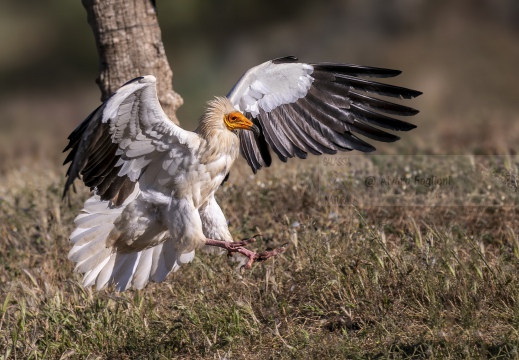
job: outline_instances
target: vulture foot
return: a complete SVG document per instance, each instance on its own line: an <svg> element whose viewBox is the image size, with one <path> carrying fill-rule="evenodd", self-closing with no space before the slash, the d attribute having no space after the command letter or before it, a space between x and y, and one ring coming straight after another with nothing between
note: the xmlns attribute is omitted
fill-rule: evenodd
<svg viewBox="0 0 519 360"><path fill-rule="evenodd" d="M279 254L286 250L287 244L275 249L261 252L257 253L250 250L246 248L246 246L256 241L256 237L260 235L255 235L252 237L241 241L233 242L225 241L221 240L207 239L206 240L205 244L209 246L214 246L222 248L227 250L229 257L233 253L239 253L243 255L248 258L247 262L243 267L246 269L251 269L252 265L255 261L261 262L266 260Z"/></svg>

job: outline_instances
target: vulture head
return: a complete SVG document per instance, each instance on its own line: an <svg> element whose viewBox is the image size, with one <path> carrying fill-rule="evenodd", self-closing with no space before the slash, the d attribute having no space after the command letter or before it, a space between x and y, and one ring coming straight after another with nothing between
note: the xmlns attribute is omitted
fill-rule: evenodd
<svg viewBox="0 0 519 360"><path fill-rule="evenodd" d="M225 97L217 97L213 100L208 102L207 110L201 120L197 132L203 135L211 135L212 131L219 130L227 130L235 133L238 130L249 130L260 136L260 128L234 107L230 100Z"/></svg>

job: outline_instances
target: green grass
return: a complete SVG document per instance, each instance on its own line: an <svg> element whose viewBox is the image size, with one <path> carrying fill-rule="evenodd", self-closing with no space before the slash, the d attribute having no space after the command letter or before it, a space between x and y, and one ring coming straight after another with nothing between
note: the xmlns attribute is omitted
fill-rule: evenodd
<svg viewBox="0 0 519 360"><path fill-rule="evenodd" d="M503 359L519 357L519 235L517 231L517 207L491 204L501 194L510 195L509 182L482 193L484 206L416 206L411 201L429 196L418 192L407 194L402 206L362 206L370 203L372 194L354 181L333 190L345 196L356 193L354 205L338 204L328 200L329 188L323 181L323 163L311 160L275 166L253 178L241 163L233 173L230 180L217 194L237 239L260 232L264 236L252 247L261 249L289 242L289 249L281 256L243 272L225 257L200 253L193 262L168 277L164 283L151 284L141 291L115 292L111 290L98 292L80 285L80 277L66 257L70 246L67 238L73 227L73 219L88 194L83 188L67 203L60 200L63 179L61 169L36 165L31 169L6 171L0 179L0 359L53 358L125 359L146 358L166 359L173 358L283 358L287 359L330 358L374 359L397 358L488 358ZM372 165L370 172L352 163L357 172L350 180L363 179L366 174L388 174L387 163L373 158L361 158ZM506 168L499 168L504 177L517 173L517 157L510 157ZM408 170L410 165L392 157L395 174Z"/></svg>

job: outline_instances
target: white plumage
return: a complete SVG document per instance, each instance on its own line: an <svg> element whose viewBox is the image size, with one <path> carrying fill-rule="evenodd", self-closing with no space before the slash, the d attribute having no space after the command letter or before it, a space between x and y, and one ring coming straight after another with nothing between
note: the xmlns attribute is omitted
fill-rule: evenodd
<svg viewBox="0 0 519 360"><path fill-rule="evenodd" d="M222 247L230 252L238 252L250 258L246 266L278 254L283 249L257 254L245 248L248 242L234 243L224 215L213 195L228 174L241 149L253 171L271 164L269 147L283 160L295 156L303 158L309 153L318 154L352 150L371 151L373 147L354 135L355 132L379 141L393 141L399 138L372 125L398 130L409 130L415 126L382 114L415 115L416 110L367 96L369 92L408 98L417 96L420 92L363 80L360 76L384 77L397 75L397 71L340 64L306 64L289 57L266 62L246 72L226 98L217 98L210 103L195 132L186 131L170 122L158 102L154 76L144 76L128 82L94 112L69 136L70 142L65 150L72 149L64 163L71 162L64 193L79 176L94 193L75 220L76 228L69 238L73 245L68 258L77 263L76 270L84 274L83 285L102 289L112 284L120 291L133 287L141 290L149 281L163 281L169 273L192 260L196 249L206 245Z"/></svg>
<svg viewBox="0 0 519 360"><path fill-rule="evenodd" d="M234 88L229 97L238 111L247 112L256 118L261 110L269 112L283 104L292 103L306 95L314 79L310 75L313 71L312 65L301 63L283 63L279 64L269 61L255 67L246 72L240 81L239 86Z"/></svg>

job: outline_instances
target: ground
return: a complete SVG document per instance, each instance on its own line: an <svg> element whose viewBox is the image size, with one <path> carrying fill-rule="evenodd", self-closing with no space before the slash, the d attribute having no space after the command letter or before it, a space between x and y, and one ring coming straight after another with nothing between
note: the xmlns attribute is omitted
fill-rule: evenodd
<svg viewBox="0 0 519 360"><path fill-rule="evenodd" d="M326 157L275 165L253 177L244 163L240 161L226 184L218 191L218 199L228 218L233 235L239 240L260 232L264 236L251 246L258 250L290 243L286 252L245 272L225 257L199 253L193 262L170 275L164 283L148 285L144 290L120 293L110 290L98 292L80 285L81 279L66 256L69 249L68 236L73 228L73 219L89 192L82 187L68 200L62 201L63 171L57 164L35 163L14 169L4 169L0 179L0 284L0 358L99 358L122 359L147 358L224 358L228 359L263 358L518 358L519 330L519 252L517 194L515 185L518 163L517 156L432 156L360 155L346 154L336 158ZM425 180L434 176L431 186L425 187Z"/></svg>

